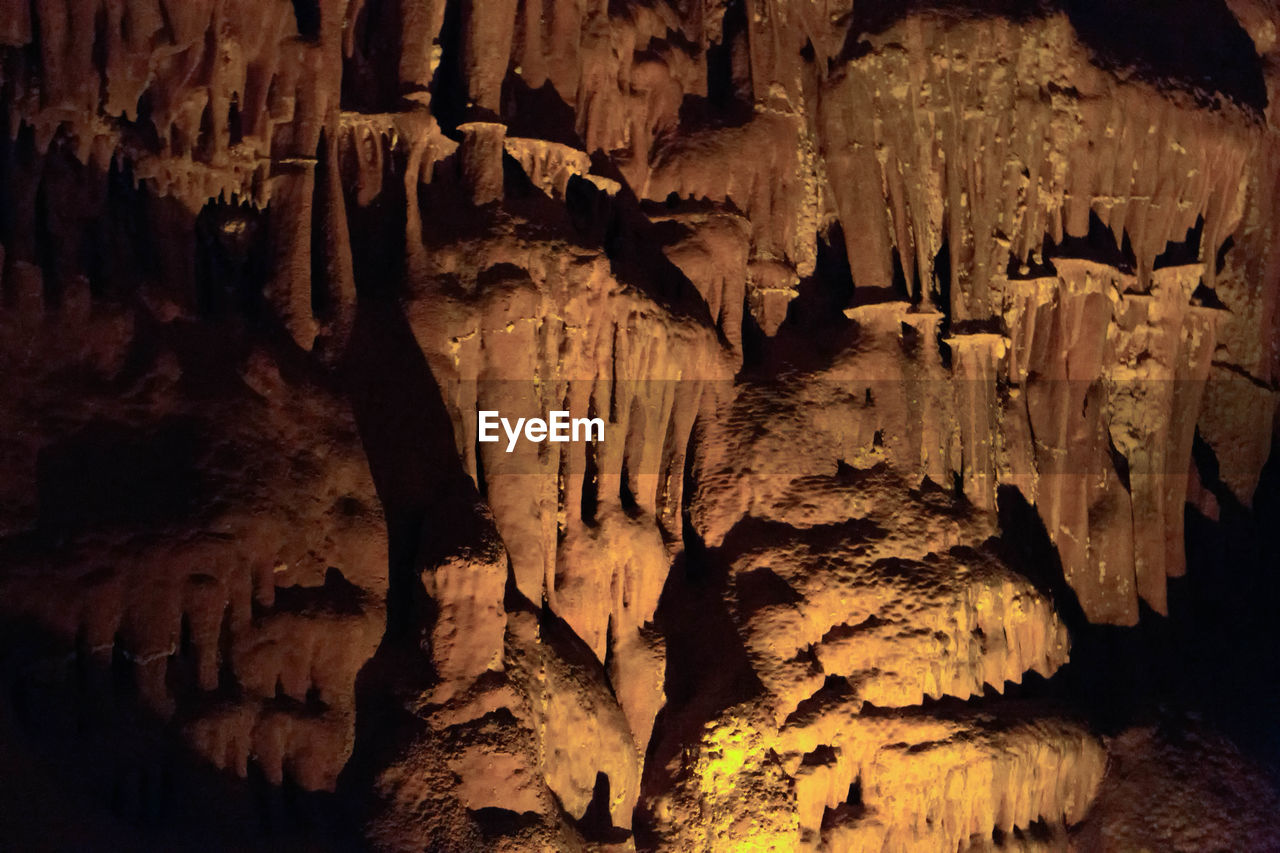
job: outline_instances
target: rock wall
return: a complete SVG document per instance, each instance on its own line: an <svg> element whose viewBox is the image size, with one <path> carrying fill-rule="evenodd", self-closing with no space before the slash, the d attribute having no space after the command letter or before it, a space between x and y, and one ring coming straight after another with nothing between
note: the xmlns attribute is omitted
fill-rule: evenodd
<svg viewBox="0 0 1280 853"><path fill-rule="evenodd" d="M1108 764L1103 732L1062 679L1075 633L1172 617L1170 582L1187 574L1186 513L1247 512L1272 448L1277 379L1275 208L1280 146L1273 106L1277 12L1266 2L1148 4L739 0L182 0L0 0L0 583L0 623L17 642L3 661L15 741L70 737L47 708L81 704L140 743L164 731L163 764L220 769L227 803L286 789L345 829L323 843L368 842L385 849L1058 849L1078 839ZM535 418L557 408L605 420L601 443L484 443L476 412ZM111 790L134 790L133 770L102 762ZM1043 534L1047 552L1031 566L1012 544Z"/></svg>

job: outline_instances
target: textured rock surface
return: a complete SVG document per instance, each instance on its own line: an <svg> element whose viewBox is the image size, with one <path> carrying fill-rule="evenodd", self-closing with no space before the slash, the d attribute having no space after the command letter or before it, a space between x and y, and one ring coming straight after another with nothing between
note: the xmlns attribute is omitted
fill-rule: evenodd
<svg viewBox="0 0 1280 853"><path fill-rule="evenodd" d="M1099 795L1095 820L1082 843L1104 849L1164 849L1195 850L1232 849L1264 850L1280 843L1272 816L1278 806L1275 789L1266 774L1232 745L1193 722L1167 721L1163 726L1140 728L1127 732L1113 743L1111 751L1114 768ZM1134 809L1138 802L1152 803L1152 808Z"/></svg>
<svg viewBox="0 0 1280 853"><path fill-rule="evenodd" d="M801 719L775 732L737 711L711 725L699 745L698 759L673 795L658 801L659 820L669 828L662 841L677 849L839 849L959 849L1040 823L1060 827L1082 819L1105 769L1106 754L1099 742L1072 724L1048 718L1012 725L984 716L954 719L937 716L889 715L850 717L838 704L805 713ZM765 748L766 738L773 739L782 752ZM956 799L952 790L964 790L967 796Z"/></svg>
<svg viewBox="0 0 1280 853"><path fill-rule="evenodd" d="M1 789L0 847L197 849L822 850L1270 849L1275 815L1232 805L1273 796L1265 776L1207 725L1185 744L1143 725L1156 702L1213 703L1187 684L1222 669L1265 716L1278 668L1252 657L1280 594L1271 570L1277 346L1277 8L1262 0L1169 3L787 0L0 0L0 681L0 756L19 769ZM481 442L477 411L529 418L560 409L606 421L601 443ZM1213 806L1186 818L1169 808L1168 773L1211 754ZM1158 669L1199 648L1184 671L1132 701L1107 692L1128 665Z"/></svg>

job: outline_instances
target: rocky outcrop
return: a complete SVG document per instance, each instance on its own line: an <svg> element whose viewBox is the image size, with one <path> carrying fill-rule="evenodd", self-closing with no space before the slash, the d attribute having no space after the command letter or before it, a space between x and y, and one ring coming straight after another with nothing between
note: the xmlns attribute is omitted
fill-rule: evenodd
<svg viewBox="0 0 1280 853"><path fill-rule="evenodd" d="M216 765L245 776L251 759L277 785L287 778L311 790L332 790L353 748L356 673L376 648L384 627L386 540L373 487L350 415L316 384L286 384L266 352L248 352L213 378L171 340L112 316L82 320L82 341L96 340L94 360L60 343L71 330L49 322L29 325L9 312L6 357L13 369L6 414L45 419L58 399L81 399L39 433L15 428L7 450L35 461L28 473L15 468L7 508L3 613L10 622L33 621L46 633L45 664L108 672L150 712L180 725L193 749ZM225 382L223 396L212 399L191 392L208 381ZM22 371L15 361L38 354ZM87 684L90 695L111 686Z"/></svg>
<svg viewBox="0 0 1280 853"><path fill-rule="evenodd" d="M1276 393L1276 9L1261 0L1195 4L965 2L480 0L0 0L0 622L18 642L0 674L25 705L14 726L41 727L44 697L124 701L130 729L163 731L186 761L238 784L330 803L350 832L386 849L1055 849L1084 821L1107 764L1103 743L1075 713L1069 634L1175 618L1169 580L1188 574L1187 524L1246 517L1272 446ZM489 441L480 434L480 411L529 420L557 410L603 422L599 441Z"/></svg>
<svg viewBox="0 0 1280 853"><path fill-rule="evenodd" d="M986 716L951 719L894 714L853 718L840 706L816 708L801 721L776 730L749 709L735 708L707 728L697 746L696 755L673 793L657 801L664 846L719 849L747 843L763 849L879 850L884 849L980 849L994 837L1020 838L1033 824L1053 826L1065 838L1063 827L1082 818L1103 774L1107 757L1100 744L1074 723L1047 718L1011 726ZM955 788L967 791L962 801L947 793Z"/></svg>

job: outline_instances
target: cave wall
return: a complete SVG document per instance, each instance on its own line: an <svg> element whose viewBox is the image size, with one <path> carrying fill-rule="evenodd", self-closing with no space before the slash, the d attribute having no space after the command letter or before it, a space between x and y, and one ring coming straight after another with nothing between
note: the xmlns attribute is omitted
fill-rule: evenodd
<svg viewBox="0 0 1280 853"><path fill-rule="evenodd" d="M383 849L982 849L986 845L1055 849L1086 816L1107 768L1105 741L1061 696L999 697L1050 681L1071 659L1071 632L1169 617L1170 583L1188 573L1185 514L1214 522L1224 502L1247 513L1272 445L1277 378L1275 208L1280 150L1272 105L1277 15L1269 3L1097 3L501 0L0 0L0 395L0 613L12 638L13 731L61 726L43 707L111 705L86 716L167 732L163 754L223 771L232 801L243 778L311 803L341 801L348 830ZM477 410L529 418L559 407L607 420L602 443L506 447L477 440ZM1036 566L1005 545L1033 534L1045 540ZM107 788L146 789L133 770L105 770Z"/></svg>

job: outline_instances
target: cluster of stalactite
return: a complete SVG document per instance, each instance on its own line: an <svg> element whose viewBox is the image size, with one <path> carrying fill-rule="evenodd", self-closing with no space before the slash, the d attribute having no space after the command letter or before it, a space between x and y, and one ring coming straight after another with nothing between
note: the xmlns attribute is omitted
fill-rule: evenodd
<svg viewBox="0 0 1280 853"><path fill-rule="evenodd" d="M1167 607L1166 580L1184 573L1183 506L1216 511L1191 459L1198 442L1216 457L1223 495L1248 504L1268 451L1276 399L1274 206L1280 151L1268 101L1276 20L1244 1L1223 26L1237 66L1199 78L1103 44L1054 3L1011 14L964 2L894 10L780 0L421 0L0 0L0 289L0 367L11 377L0 408L0 611L47 628L63 658L127 671L143 701L206 759L243 777L256 762L271 782L332 791L356 747L357 678L386 636L412 636L424 675L394 681L411 724L371 782L381 809L368 830L386 848L419 848L427 841L634 845L633 817L670 848L939 849L1062 834L1084 815L1106 765L1100 741L1059 711L979 698L1033 671L1049 678L1070 656L1055 603L991 547L1001 495L1016 492L1037 511L1087 619L1126 626ZM759 688L749 700L664 711L672 661L658 611L672 569L696 550L723 585L725 625ZM531 418L558 408L607 421L603 443L516 446L478 441L476 411ZM804 327L808 292L852 294L821 318L830 340ZM200 473L138 502L117 492L180 467ZM927 709L943 695L979 704L951 717Z"/></svg>

